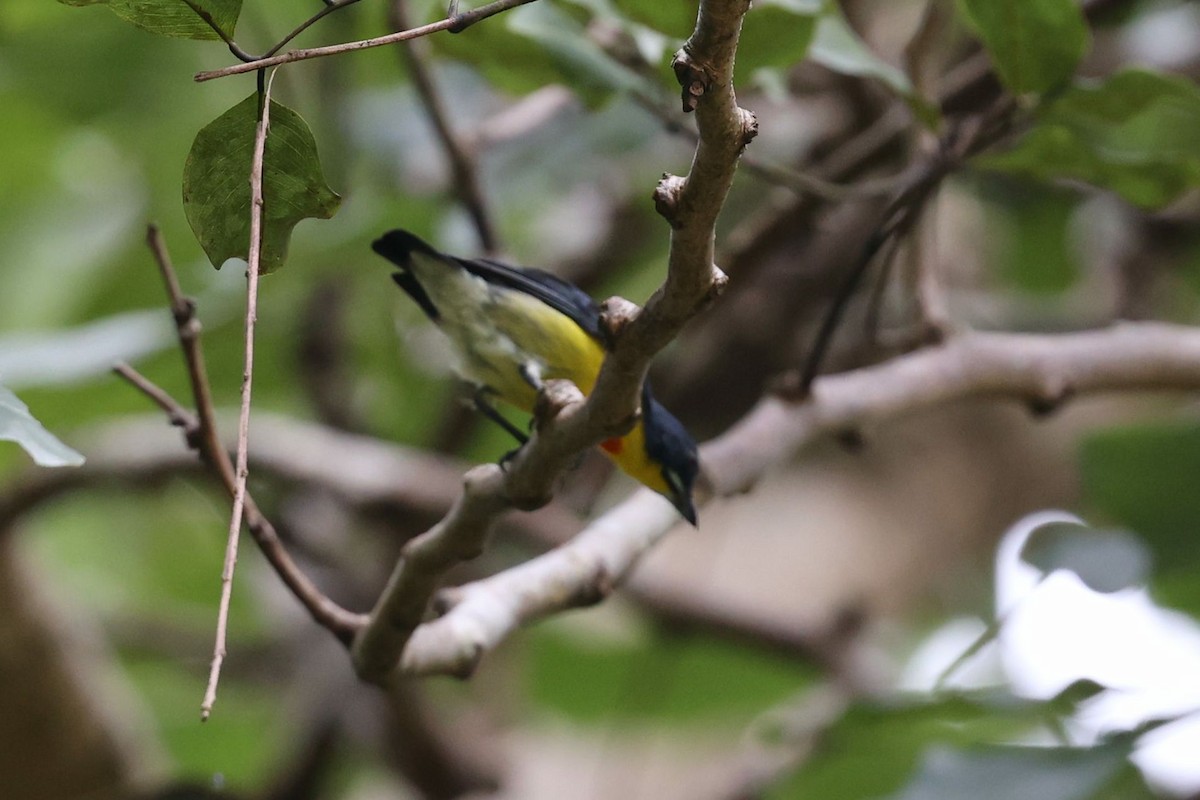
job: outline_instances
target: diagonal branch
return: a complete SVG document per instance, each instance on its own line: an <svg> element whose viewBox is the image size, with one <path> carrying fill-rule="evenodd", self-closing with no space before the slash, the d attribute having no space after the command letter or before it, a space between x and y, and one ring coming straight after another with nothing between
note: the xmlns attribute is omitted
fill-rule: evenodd
<svg viewBox="0 0 1200 800"><path fill-rule="evenodd" d="M263 182L265 148L270 126L270 95L271 81L264 82L260 72L259 117L252 153L250 181L250 219L244 345L244 360L238 428L233 502L222 574L215 643L209 679L201 708L201 720L207 720L215 703L220 671L226 652L228 618L245 502L248 473L248 437L253 375L254 341L261 256L264 201Z"/></svg>
<svg viewBox="0 0 1200 800"><path fill-rule="evenodd" d="M346 610L321 592L304 573L287 552L273 525L260 511L252 496L247 493L245 501L246 525L266 559L286 586L308 611L314 620L346 645L365 622L365 617ZM210 449L208 439L199 432L207 425L211 428L211 415L205 423L205 413L192 414L167 393L126 364L117 364L114 371L155 402L167 415L172 424L181 428L188 443L210 466L231 496L234 490L233 465L228 453L218 440L215 449ZM0 525L25 508L19 503L9 508L0 502ZM41 494L53 493L55 487L51 485L34 486L32 494L25 502L36 502ZM161 474L164 464L148 466L148 472Z"/></svg>
<svg viewBox="0 0 1200 800"><path fill-rule="evenodd" d="M283 53L230 66L221 69L197 73L194 77L195 81L200 82L263 69L297 61L306 60L392 44L417 38L444 30L457 33L486 18L535 0L496 0L486 5L460 14L453 14L439 21L383 36L328 46L287 51Z"/></svg>
<svg viewBox="0 0 1200 800"><path fill-rule="evenodd" d="M237 492L237 471L220 439L201 341L201 325L196 315L195 303L183 294L161 231L151 224L147 232L147 243L153 254L169 298L169 303L187 368L196 410L194 416L166 393L125 365L118 365L116 371L155 401L168 415L169 419L183 431L187 444L208 464L232 498ZM347 644L366 619L343 608L322 593L288 554L273 525L262 513L250 495L244 495L244 514L246 526L270 565L317 623L328 629L342 642Z"/></svg>
<svg viewBox="0 0 1200 800"><path fill-rule="evenodd" d="M712 262L715 224L733 179L740 154L757 130L753 116L737 106L732 84L733 61L748 0L703 0L694 34L675 57L674 66L687 100L684 109L696 111L699 140L688 177L665 176L656 193L657 206L673 227L667 279L642 311L623 301L606 303L603 321L611 346L591 396L584 400L577 388L567 382L549 381L539 396L534 435L503 470L494 466L480 467L468 473L462 498L442 522L410 543L352 650L356 668L363 679L383 684L393 672L411 636L421 622L443 573L457 560L480 552L497 517L509 508L530 509L546 504L557 478L566 471L577 454L611 436L625 434L636 422L643 380L651 358L678 334L684 325L719 293L726 279ZM674 512L656 498L657 515L674 520Z"/></svg>
<svg viewBox="0 0 1200 800"><path fill-rule="evenodd" d="M1062 335L971 333L888 363L819 379L807 400L795 403L779 397L765 399L733 429L702 447L702 458L716 495L729 496L747 492L762 476L818 437L841 433L952 402L975 398L1017 400L1043 413L1076 396L1117 391L1200 391L1200 329L1162 324L1130 324L1099 331ZM523 624L566 609L594 603L606 596L678 521L648 490L642 490L597 520L566 545L505 572L444 592L444 615L418 628L403 656L402 669L410 674L469 674L483 656Z"/></svg>
<svg viewBox="0 0 1200 800"><path fill-rule="evenodd" d="M474 157L462 139L453 129L443 97L438 91L427 63L430 56L429 43L414 39L403 44L399 49L413 83L444 151L452 173L454 187L460 201L465 207L473 222L483 250L489 254L495 253L499 246L493 223L485 201ZM397 31L410 28L407 0L391 0L389 8L389 22Z"/></svg>

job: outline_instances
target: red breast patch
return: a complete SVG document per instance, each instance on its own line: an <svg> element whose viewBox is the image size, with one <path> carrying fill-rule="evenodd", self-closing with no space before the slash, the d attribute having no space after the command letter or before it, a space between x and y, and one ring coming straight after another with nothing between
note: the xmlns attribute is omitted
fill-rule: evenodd
<svg viewBox="0 0 1200 800"><path fill-rule="evenodd" d="M600 447L607 452L613 455L618 455L623 451L624 444L621 438L611 438L604 441L600 444Z"/></svg>

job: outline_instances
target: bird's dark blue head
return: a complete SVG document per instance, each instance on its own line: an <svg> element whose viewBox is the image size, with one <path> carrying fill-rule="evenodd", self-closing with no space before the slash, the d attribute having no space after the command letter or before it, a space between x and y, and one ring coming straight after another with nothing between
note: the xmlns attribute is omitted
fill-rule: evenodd
<svg viewBox="0 0 1200 800"><path fill-rule="evenodd" d="M695 527L698 521L693 498L693 489L700 470L696 443L683 424L651 396L647 389L643 396L643 420L647 455L655 462L661 466L663 478L670 490L669 499L682 516Z"/></svg>

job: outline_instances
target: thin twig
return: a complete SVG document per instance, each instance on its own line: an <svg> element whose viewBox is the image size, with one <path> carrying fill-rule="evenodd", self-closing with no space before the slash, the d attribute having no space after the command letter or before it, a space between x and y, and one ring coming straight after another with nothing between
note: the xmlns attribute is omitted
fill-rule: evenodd
<svg viewBox="0 0 1200 800"><path fill-rule="evenodd" d="M832 304L819 329L802 368L797 393L806 393L818 375L835 333L862 279L880 251L893 240L898 240L908 235L920 220L930 199L935 195L943 180L965 161L995 143L1007 132L1017 106L1014 98L1004 96L978 114L960 121L950 129L903 187L896 192L883 211L878 225L869 237L834 298Z"/></svg>
<svg viewBox="0 0 1200 800"><path fill-rule="evenodd" d="M148 395L167 412L172 422L183 428L188 443L213 470L230 496L234 494L236 481L234 465L220 438L200 335L202 327L197 317L194 302L183 295L164 240L158 227L148 226L147 240L167 290L180 344L188 370L196 411L194 417L160 389ZM329 630L342 642L348 644L354 633L362 624L364 618L339 606L320 591L291 558L270 521L263 514L248 492L245 499L245 517L247 526L267 561L291 592L305 607L316 622ZM142 378L131 382L140 389L154 385Z"/></svg>
<svg viewBox="0 0 1200 800"><path fill-rule="evenodd" d="M203 21L207 24L210 28L226 45L233 56L245 62L253 60L255 57L244 50L217 24L210 12L196 4L193 0L184 0L185 4Z"/></svg>
<svg viewBox="0 0 1200 800"><path fill-rule="evenodd" d="M341 642L348 645L354 634L365 622L365 616L348 611L323 594L301 570L285 549L273 525L261 512L251 495L247 493L245 499L245 515L247 527L269 563L290 591L303 605L317 623L331 632ZM127 364L121 363L114 366L114 371L146 395L165 411L172 424L183 429L190 444L212 468L231 497L234 489L234 469L228 453L219 442L215 451L208 449L206 437L194 433L207 425L202 416L192 414L166 392ZM149 471L161 475L162 469L154 468Z"/></svg>
<svg viewBox="0 0 1200 800"><path fill-rule="evenodd" d="M233 503L222 575L215 645L209 679L201 709L201 720L207 720L215 702L221 667L226 653L228 618L246 495L246 484L248 476L248 434L253 372L254 340L262 243L264 154L270 119L270 94L271 82L267 82L261 97L260 117L256 132L249 180L251 193L250 212L250 236L248 258L244 363L239 418Z"/></svg>
<svg viewBox="0 0 1200 800"><path fill-rule="evenodd" d="M201 82L299 61L328 56L396 43L425 36L438 31L447 30L457 33L488 17L534 1L530 0L497 0L487 5L425 25L388 35L329 46L295 50L260 59L215 70L196 73L194 80Z"/></svg>
<svg viewBox="0 0 1200 800"><path fill-rule="evenodd" d="M150 399L166 413L172 425L182 428L186 431L198 427L195 416L186 410L164 390L146 378L126 362L118 362L113 367L113 371L135 387Z"/></svg>
<svg viewBox="0 0 1200 800"><path fill-rule="evenodd" d="M452 127L441 95L438 91L426 62L429 57L428 43L414 39L402 45L399 49L415 87L450 165L456 192L471 218L484 251L490 254L497 252L498 242L493 223L484 198L474 158ZM389 17L392 27L398 30L407 30L410 26L406 0L392 0L389 9Z"/></svg>
<svg viewBox="0 0 1200 800"><path fill-rule="evenodd" d="M326 16L341 9L359 2L359 0L326 0L322 8L300 24L267 51L261 58L267 58L275 54L311 26Z"/></svg>

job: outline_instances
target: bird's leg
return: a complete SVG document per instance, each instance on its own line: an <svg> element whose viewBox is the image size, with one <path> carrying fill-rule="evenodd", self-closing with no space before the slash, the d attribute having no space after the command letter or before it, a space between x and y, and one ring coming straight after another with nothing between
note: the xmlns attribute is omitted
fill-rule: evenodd
<svg viewBox="0 0 1200 800"><path fill-rule="evenodd" d="M532 387L536 391L541 391L543 387L543 383L540 374L541 371L538 365L532 361L526 361L519 366L518 371L522 379Z"/></svg>
<svg viewBox="0 0 1200 800"><path fill-rule="evenodd" d="M518 369L519 374L524 381L539 394L545 386L541 378L539 365L532 361L528 361L521 364ZM533 430L536 421L535 417L531 417L528 424L530 430Z"/></svg>
<svg viewBox="0 0 1200 800"><path fill-rule="evenodd" d="M524 445L528 440L528 436L499 412L491 403L488 398L488 390L484 387L477 387L473 395L473 403L475 407L483 416L496 424L515 438L520 445ZM504 460L510 458L515 452L507 454Z"/></svg>

